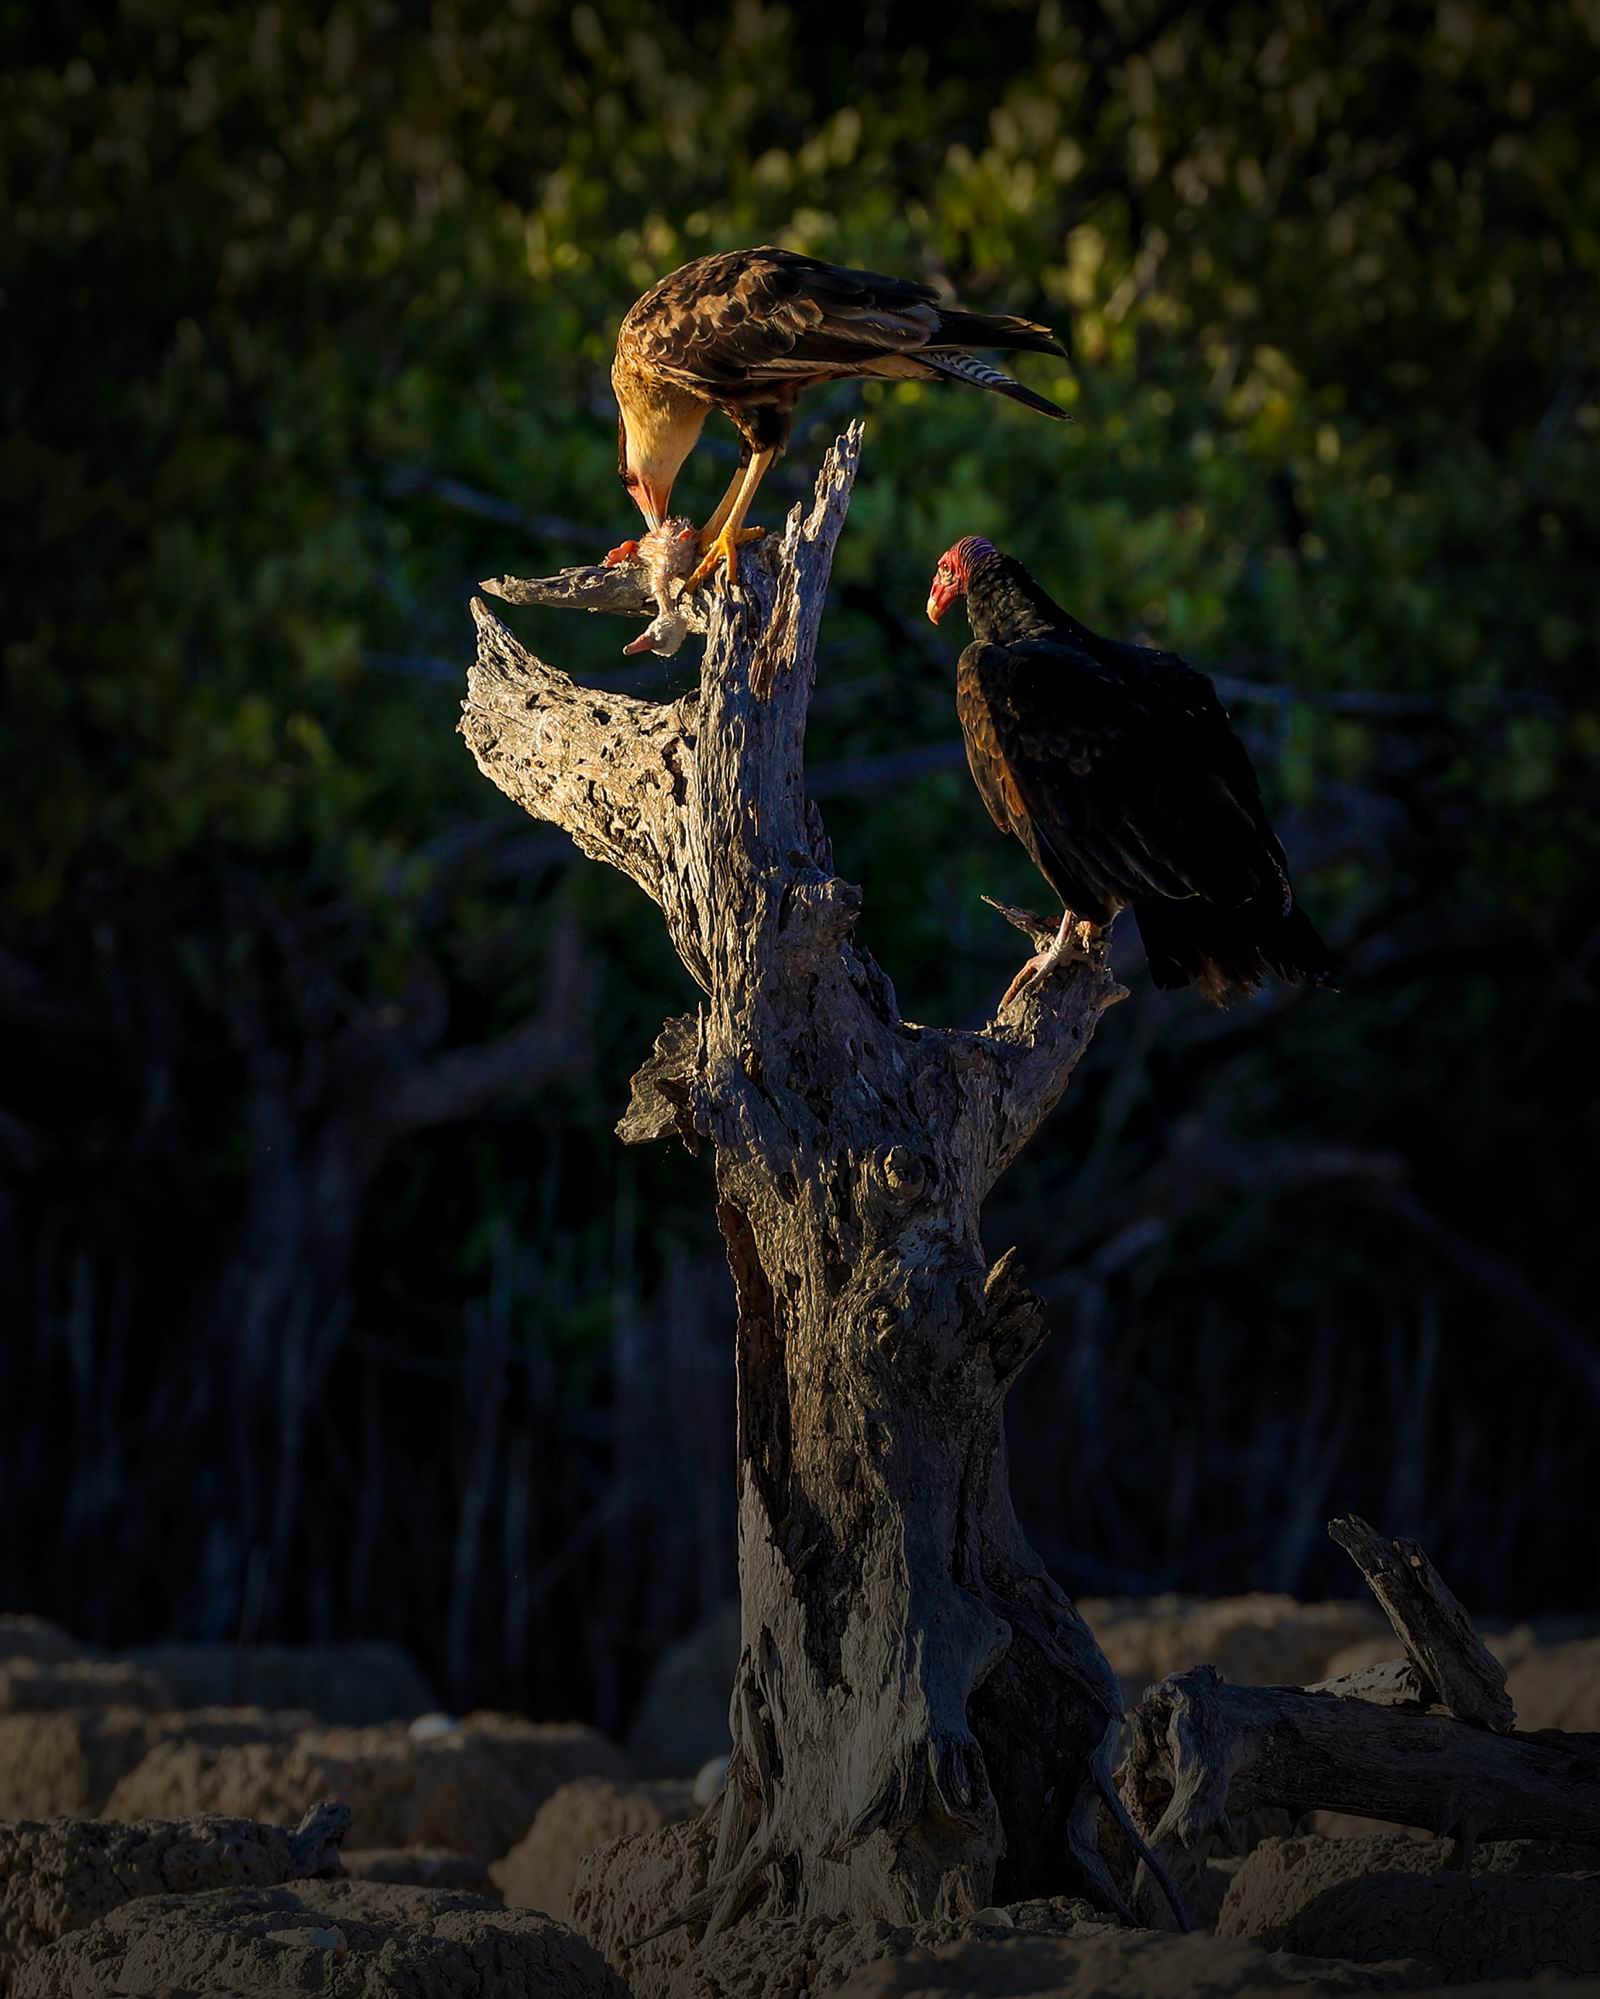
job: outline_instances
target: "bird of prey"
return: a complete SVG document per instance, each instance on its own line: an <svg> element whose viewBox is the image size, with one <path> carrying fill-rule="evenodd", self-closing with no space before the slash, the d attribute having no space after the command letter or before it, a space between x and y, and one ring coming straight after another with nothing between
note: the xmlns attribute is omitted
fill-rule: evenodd
<svg viewBox="0 0 1600 1999"><path fill-rule="evenodd" d="M1001 1006L1073 953L1077 925L1105 926L1131 905L1157 987L1192 985L1219 1007L1258 989L1269 971L1290 983L1326 987L1333 981L1333 957L1293 895L1285 855L1264 811L1253 766L1208 678L1174 655L1100 637L1061 609L1020 563L980 537L966 537L940 559L925 608L935 624L954 601L964 596L973 637L958 663L957 706L972 776L998 828L1017 837L1066 908L1055 941L1020 970Z"/></svg>
<svg viewBox="0 0 1600 1999"><path fill-rule="evenodd" d="M973 348L1065 354L1047 327L1023 319L972 313L942 303L926 285L834 265L770 246L699 257L660 280L625 315L619 333L611 376L619 407L619 472L652 530L666 517L675 480L712 409L730 417L743 444L739 469L702 532L704 556L690 582L699 584L722 562L736 576L738 547L762 532L743 524L762 476L787 445L796 400L813 385L855 376L950 380L993 391L1055 418L1067 413L968 352ZM607 560L621 560L633 547L624 542Z"/></svg>

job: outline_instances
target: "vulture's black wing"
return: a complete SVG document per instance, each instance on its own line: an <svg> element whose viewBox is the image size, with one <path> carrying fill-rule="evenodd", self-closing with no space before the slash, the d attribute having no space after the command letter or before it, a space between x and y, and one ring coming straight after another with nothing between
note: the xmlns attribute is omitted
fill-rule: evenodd
<svg viewBox="0 0 1600 1999"><path fill-rule="evenodd" d="M1196 897L1231 908L1266 893L1287 908L1289 888L1285 855L1264 814L1253 769L1209 680L1173 656L1122 647L1124 658L1109 663L1070 643L1030 640L971 649L969 706L985 712L964 730L976 780L998 821L1016 833L1071 907L1073 891L1115 906L1151 898Z"/></svg>

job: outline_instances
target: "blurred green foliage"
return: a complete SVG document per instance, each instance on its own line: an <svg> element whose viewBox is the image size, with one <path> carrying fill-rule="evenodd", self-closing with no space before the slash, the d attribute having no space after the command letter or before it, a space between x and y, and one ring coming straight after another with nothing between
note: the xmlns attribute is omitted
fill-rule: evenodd
<svg viewBox="0 0 1600 1999"><path fill-rule="evenodd" d="M0 510L6 538L3 909L10 1280L23 1323L46 1324L52 1258L123 1271L125 1311L173 1366L228 1335L202 1280L248 1236L264 1063L308 1132L364 1038L397 1034L414 1055L487 1043L539 1008L553 926L577 926L590 964L595 1067L511 1120L483 1107L384 1163L356 1218L343 1325L448 1354L500 1226L537 1236L565 1271L520 1336L595 1357L614 1323L605 1244L637 1186L646 1264L709 1242L703 1186L665 1161L619 1161L608 1133L631 1069L685 984L635 891L562 853L478 777L453 732L474 579L594 557L628 528L606 371L618 316L656 275L704 249L764 241L948 283L969 304L1050 319L1073 356L1024 371L1079 419L1062 428L977 396L905 384L816 395L762 503L769 521L805 490L829 434L864 401L869 445L825 631L811 756L818 766L951 739L950 643L917 625L933 559L973 530L1020 554L1090 624L1154 637L1265 695L1235 695L1320 923L1350 955L1345 997L1219 1023L1144 991L1109 1021L1078 1099L1017 1174L1001 1219L1065 1302L1118 1227L1159 1214L1162 1245L1104 1280L1121 1399L1167 1396L1151 1433L1200 1420L1162 1358L1222 1318L1266 1374L1332 1338L1358 1428L1385 1400L1383 1347L1440 1318L1465 1370L1449 1421L1507 1406L1531 1340L1561 1343L1593 1294L1575 1158L1593 1159L1593 1094L1577 1085L1595 1006L1600 508L1596 301L1600 294L1600 17L1591 1L1283 6L973 4L937 36L905 0L870 0L852 31L758 0L703 14L626 4L123 6L0 7ZM914 1018L975 1019L1018 948L977 897L1039 898L1023 857L995 840L962 774L935 770L827 799L840 867L868 887L866 931ZM1132 1493L1098 1521L1038 1471L1037 1508L1063 1507L1062 1554L1191 1582L1297 1570L1270 1530L1181 1547ZM1227 1177L1217 1146L1382 1155L1446 1235L1408 1233L1357 1171ZM578 675L614 673L622 626L521 612L518 630ZM1559 1408L1584 1369L1571 1343L1523 1399L1560 1480ZM708 507L733 447L715 422L679 493ZM1213 1148L1176 1203L1197 1128ZM1490 1279L1448 1245L1488 1245Z"/></svg>

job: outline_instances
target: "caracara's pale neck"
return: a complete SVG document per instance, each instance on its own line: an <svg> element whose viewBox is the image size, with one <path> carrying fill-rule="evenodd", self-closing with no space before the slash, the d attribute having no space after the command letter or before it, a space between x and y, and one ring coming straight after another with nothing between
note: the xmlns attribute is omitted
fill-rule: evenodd
<svg viewBox="0 0 1600 1999"><path fill-rule="evenodd" d="M628 450L628 468L668 487L696 442L709 411L709 405L619 358L613 363L612 380L622 418Z"/></svg>

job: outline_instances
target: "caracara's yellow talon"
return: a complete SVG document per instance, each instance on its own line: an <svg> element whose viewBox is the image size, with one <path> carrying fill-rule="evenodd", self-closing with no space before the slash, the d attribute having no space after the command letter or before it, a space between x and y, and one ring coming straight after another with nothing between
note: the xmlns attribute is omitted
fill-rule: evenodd
<svg viewBox="0 0 1600 1999"><path fill-rule="evenodd" d="M726 566L728 582L736 582L738 568L737 549L744 544L763 538L766 531L762 526L739 528L731 533L725 528L713 539L699 564L688 579L689 588L696 589L711 576L720 561Z"/></svg>

